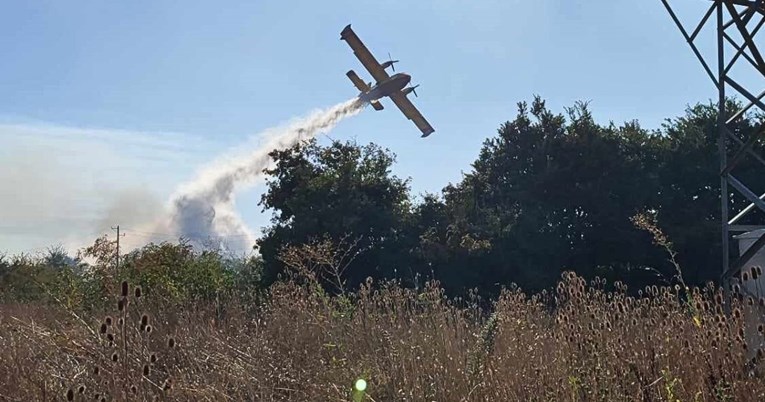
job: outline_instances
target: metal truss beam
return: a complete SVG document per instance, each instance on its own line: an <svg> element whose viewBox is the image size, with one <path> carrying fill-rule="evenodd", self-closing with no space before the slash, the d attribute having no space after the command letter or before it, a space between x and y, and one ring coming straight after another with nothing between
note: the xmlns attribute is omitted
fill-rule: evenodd
<svg viewBox="0 0 765 402"><path fill-rule="evenodd" d="M765 247L765 235L756 241L744 254L732 260L730 256L738 253L731 253L730 232L741 232L765 228L765 222L743 225L737 223L755 209L765 211L765 193L760 195L734 176L735 168L747 157L760 163L765 176L765 158L757 153L753 146L765 135L765 124L747 139L743 139L729 127L752 110L765 114L765 90L749 88L733 76L734 67L746 66L753 75L765 78L765 59L758 44L757 36L765 22L765 0L710 0L711 5L700 21L689 24L694 29L690 34L670 4L670 0L661 0L669 14L718 91L718 149L720 160L721 227L723 251L721 278L725 283L748 266L748 262L757 252ZM704 55L697 45L699 35L705 28L714 29L716 37L716 54ZM735 194L743 197L751 203L729 220L731 197ZM740 97L749 102L739 110L726 110L726 97L731 95ZM712 65L717 65L717 72L713 71Z"/></svg>

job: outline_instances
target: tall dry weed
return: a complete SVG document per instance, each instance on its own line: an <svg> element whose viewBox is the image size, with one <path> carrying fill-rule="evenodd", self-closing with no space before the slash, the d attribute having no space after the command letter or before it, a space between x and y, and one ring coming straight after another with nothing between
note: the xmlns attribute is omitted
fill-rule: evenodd
<svg viewBox="0 0 765 402"><path fill-rule="evenodd" d="M688 289L689 301L680 287L647 287L632 297L623 283L607 284L601 278L589 281L567 272L553 291L529 296L518 289L505 290L487 311L476 299L449 300L434 281L419 290L406 289L396 282L368 283L341 298L324 294L304 282L285 281L271 287L266 303L256 309L231 302L222 318L211 305L152 305L148 294L137 301L133 290L126 305L109 312L111 324L106 323L106 314L84 318L89 327L64 312L28 305L3 306L0 316L0 400L66 400L70 390L73 400L92 400L96 393L110 400L249 400L352 401L354 381L364 379L367 385L362 401L764 401L763 350L754 350L744 339L748 323L743 317L764 302L741 295L727 299L717 287ZM765 331L763 324L759 324L760 337Z"/></svg>

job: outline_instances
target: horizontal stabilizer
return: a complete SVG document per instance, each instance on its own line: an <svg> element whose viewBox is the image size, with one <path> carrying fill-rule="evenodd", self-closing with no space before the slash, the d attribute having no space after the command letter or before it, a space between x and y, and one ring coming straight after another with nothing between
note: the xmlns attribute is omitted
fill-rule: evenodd
<svg viewBox="0 0 765 402"><path fill-rule="evenodd" d="M378 101L376 100L369 103L371 104L371 105L375 110L380 111L384 109L383 105Z"/></svg>
<svg viewBox="0 0 765 402"><path fill-rule="evenodd" d="M359 91L366 93L367 92L371 89L369 85L367 85L364 81L360 79L356 73L352 70L349 70L346 74L348 77Z"/></svg>

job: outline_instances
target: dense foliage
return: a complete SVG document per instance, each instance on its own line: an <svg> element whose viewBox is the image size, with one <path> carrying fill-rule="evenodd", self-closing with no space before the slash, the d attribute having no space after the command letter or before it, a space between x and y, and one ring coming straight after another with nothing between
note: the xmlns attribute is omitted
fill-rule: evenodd
<svg viewBox="0 0 765 402"><path fill-rule="evenodd" d="M263 288L261 284L262 264L260 258L229 256L214 250L194 250L188 242L151 244L122 256L118 269L116 255L116 244L102 236L91 246L81 251L76 258L68 257L62 248L52 248L40 255L21 255L10 257L0 255L0 305L18 302L38 302L58 304L73 310L98 310L112 302L121 282L126 280L141 286L144 292L150 292L156 300L167 302L213 302L217 304L224 300L233 299L252 301L258 298Z"/></svg>
<svg viewBox="0 0 765 402"><path fill-rule="evenodd" d="M269 171L268 190L260 204L274 211L273 223L258 244L263 255L267 282L273 281L285 265L277 257L281 248L325 236L335 240L346 237L363 239L361 255L347 271L352 286L369 277L396 277L415 285L419 278L438 278L449 291L461 293L474 286L491 295L512 282L532 291L551 286L563 270L573 270L586 277L601 276L623 280L638 287L667 280L675 274L664 250L652 243L650 234L634 226L629 218L639 213L652 213L672 241L688 283L698 284L717 279L722 258L719 232L720 206L716 118L716 104L696 105L680 117L666 121L661 130L649 131L632 121L619 126L597 124L585 103L578 103L563 114L555 114L537 97L530 105L520 102L516 118L501 125L496 136L486 139L478 157L460 182L447 185L441 195L428 195L419 203L413 202L406 181L391 174L395 156L372 145L336 142L323 148L313 141L270 154L277 166ZM759 189L765 187L765 176L757 173L751 160L743 159L735 175ZM754 133L762 117L749 115L736 120L733 130L746 139ZM734 210L743 208L745 200L733 198Z"/></svg>

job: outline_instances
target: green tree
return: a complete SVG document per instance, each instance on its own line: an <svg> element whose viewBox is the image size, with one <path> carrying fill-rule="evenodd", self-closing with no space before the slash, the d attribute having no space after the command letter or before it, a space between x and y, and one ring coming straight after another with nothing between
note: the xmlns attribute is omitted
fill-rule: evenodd
<svg viewBox="0 0 765 402"><path fill-rule="evenodd" d="M403 224L410 210L408 181L397 177L390 172L396 156L373 144L361 146L353 142L335 142L325 147L319 146L314 139L287 149L274 151L270 155L276 165L267 171L267 190L259 204L273 211L271 224L257 244L264 261L264 278L267 283L273 282L283 270L283 265L279 260L279 254L286 246L304 244L324 238L337 243L344 239L354 241L361 253L346 270L348 287L354 288L367 277L390 277L402 275L398 270L409 266L408 254L401 249Z"/></svg>
<svg viewBox="0 0 765 402"><path fill-rule="evenodd" d="M447 230L429 230L429 243L440 245L442 270L457 273L458 283L487 290L513 281L532 290L551 285L563 269L572 269L585 276L601 275L630 282L633 288L671 278L675 272L665 252L650 242L650 235L633 227L629 218L640 211L651 211L659 216L659 224L673 243L687 282L696 284L719 279L721 258L720 231L719 155L717 148L717 104L699 105L688 108L683 116L667 121L660 131L643 130L637 122L604 126L595 123L585 103L578 103L564 115L551 113L537 96L531 106L520 102L517 119L501 126L496 137L487 139L471 171L457 184L444 188L445 209L449 222ZM736 177L757 189L765 188L765 176L754 158L744 158L733 172ZM762 116L746 114L730 124L731 129L745 140L754 134L763 121ZM741 197L731 197L733 211L739 211L749 203ZM726 110L738 110L742 105L729 100ZM756 222L758 212L742 223ZM763 151L763 141L759 141L754 148ZM731 155L738 146L732 144L728 151Z"/></svg>
<svg viewBox="0 0 765 402"><path fill-rule="evenodd" d="M497 136L486 140L472 170L458 184L445 187L444 195L451 225L442 241L458 266L449 269L469 270L462 275L464 285L495 291L501 286L514 282L528 289L539 289L553 284L563 269L573 269L585 275L611 274L647 264L646 257L652 256L650 243L641 232L633 228L628 218L641 209L654 204L658 185L658 165L651 162L661 144L659 136L645 131L633 122L624 125L603 127L596 124L586 104L580 103L567 110L568 116L553 113L546 108L544 101L537 96L531 106L520 102L517 117L501 126Z"/></svg>
<svg viewBox="0 0 765 402"><path fill-rule="evenodd" d="M47 248L45 253L35 256L22 253L9 258L4 255L0 255L0 301L11 302L50 302L59 303L69 308L79 308L84 302L82 295L83 282L81 275L86 265L76 258L71 258L61 246Z"/></svg>
<svg viewBox="0 0 765 402"><path fill-rule="evenodd" d="M225 258L217 250L208 250L196 251L191 244L185 241L174 244L165 242L158 244L149 244L124 256L121 266L120 278L141 286L154 297L165 297L174 300L210 300L217 299L232 287L235 273L231 270L226 269Z"/></svg>

